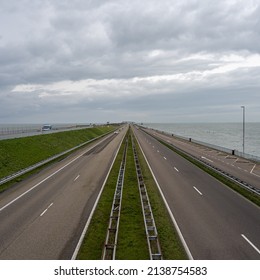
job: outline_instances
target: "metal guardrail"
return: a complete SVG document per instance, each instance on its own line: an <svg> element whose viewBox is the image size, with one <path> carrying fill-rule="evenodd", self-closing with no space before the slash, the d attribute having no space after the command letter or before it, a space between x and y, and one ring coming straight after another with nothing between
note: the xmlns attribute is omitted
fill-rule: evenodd
<svg viewBox="0 0 260 280"><path fill-rule="evenodd" d="M102 256L103 261L104 260L115 260L117 242L118 238L118 232L120 220L121 205L122 199L124 180L125 169L127 152L128 143L128 139L126 139L126 141L124 149L122 161L121 163L119 172L115 191L111 210L108 229L107 232L106 239Z"/></svg>
<svg viewBox="0 0 260 280"><path fill-rule="evenodd" d="M171 146L176 150L182 153L196 161L200 163L214 171L225 177L231 181L235 182L235 183L244 188L258 195L260 195L260 189L259 189L244 181L225 171L221 169L214 166L208 162L203 160L200 158L196 157L177 147L170 143L166 142L162 139L155 136L143 130L143 131L151 136L156 139L165 143L166 144Z"/></svg>
<svg viewBox="0 0 260 280"><path fill-rule="evenodd" d="M233 155L240 157L260 163L260 158L259 156L250 154L244 153L235 149L226 148L221 146L216 145L201 141L191 138L183 136L182 136L168 132L163 131L155 129L151 129L158 132L162 134L177 138L177 139L186 141L197 144L201 145L220 151L224 152L228 154ZM138 127L145 128L147 127L140 126Z"/></svg>
<svg viewBox="0 0 260 280"><path fill-rule="evenodd" d="M139 161L135 145L133 139L132 140L132 144L134 156L137 178L138 179L139 191L141 200L143 216L148 245L150 258L152 260L162 260L162 254L159 242L157 230L150 203L149 198L144 181Z"/></svg>
<svg viewBox="0 0 260 280"><path fill-rule="evenodd" d="M76 146L70 149L58 154L51 157L45 160L39 162L33 165L23 169L10 175L0 179L0 185L1 185L10 181L33 170L46 164L56 159L73 151L81 147L94 141L111 133L112 132L108 132L108 133L102 135L94 138Z"/></svg>

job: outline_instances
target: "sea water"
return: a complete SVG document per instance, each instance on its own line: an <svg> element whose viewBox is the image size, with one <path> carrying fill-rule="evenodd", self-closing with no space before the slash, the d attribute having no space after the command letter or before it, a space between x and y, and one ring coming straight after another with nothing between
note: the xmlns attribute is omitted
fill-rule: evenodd
<svg viewBox="0 0 260 280"><path fill-rule="evenodd" d="M145 123L144 126L166 132L183 137L187 138L191 138L195 140L200 141L225 148L242 152L243 150L243 127L242 123L175 123ZM245 153L255 156L260 157L260 123L245 123Z"/></svg>

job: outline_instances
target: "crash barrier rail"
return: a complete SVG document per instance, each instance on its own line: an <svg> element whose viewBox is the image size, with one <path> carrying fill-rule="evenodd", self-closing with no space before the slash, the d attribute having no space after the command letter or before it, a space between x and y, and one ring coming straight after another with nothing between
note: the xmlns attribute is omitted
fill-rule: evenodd
<svg viewBox="0 0 260 280"><path fill-rule="evenodd" d="M58 154L37 163L33 165L23 169L10 175L0 179L0 185L1 185L10 181L33 170L46 164L58 158L86 145L107 135L111 133L112 132L108 132L108 133L102 135L94 138L76 146L70 149Z"/></svg>
<svg viewBox="0 0 260 280"><path fill-rule="evenodd" d="M184 149L179 148L172 144L168 142L167 143L162 139L155 136L143 130L143 131L159 141L161 141L168 145L172 146L175 150L179 151L192 159L200 163L214 171L220 174L230 180L234 182L240 186L258 195L260 195L260 189L257 188L246 182L223 170L217 167L216 167L207 161L200 158L192 155L183 150Z"/></svg>
<svg viewBox="0 0 260 280"><path fill-rule="evenodd" d="M149 198L146 187L144 181L140 165L137 152L133 138L132 139L132 144L134 156L137 178L138 180L139 192L141 200L143 216L144 221L147 240L149 251L150 259L153 260L160 260L162 259L162 255L158 237L158 234L150 203Z"/></svg>
<svg viewBox="0 0 260 280"><path fill-rule="evenodd" d="M102 258L104 260L115 260L117 242L118 238L118 232L120 220L120 216L122 200L123 188L124 183L124 179L126 160L128 143L128 139L127 137L125 144L124 150L123 152L123 156L120 167L115 191L111 210L110 214L108 230L107 231L106 239L103 251Z"/></svg>
<svg viewBox="0 0 260 280"><path fill-rule="evenodd" d="M160 132L159 133L174 137L178 139L187 141L193 143L205 146L209 148L210 148L232 155L254 161L259 163L260 161L260 157L255 155L244 153L235 149L231 149L220 146L213 144L208 143L190 138L182 136L167 132L154 129L151 129L158 132ZM144 128L146 127L141 127Z"/></svg>

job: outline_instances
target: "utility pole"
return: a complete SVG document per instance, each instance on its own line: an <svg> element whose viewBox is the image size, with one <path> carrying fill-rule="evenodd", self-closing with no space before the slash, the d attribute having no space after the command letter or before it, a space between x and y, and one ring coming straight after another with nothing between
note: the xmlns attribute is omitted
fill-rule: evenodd
<svg viewBox="0 0 260 280"><path fill-rule="evenodd" d="M241 107L243 111L243 155L245 152L245 106L241 106Z"/></svg>

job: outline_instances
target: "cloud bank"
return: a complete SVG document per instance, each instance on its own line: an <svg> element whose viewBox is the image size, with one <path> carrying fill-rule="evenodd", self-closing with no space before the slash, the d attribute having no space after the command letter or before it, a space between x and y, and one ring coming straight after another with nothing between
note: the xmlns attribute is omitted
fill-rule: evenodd
<svg viewBox="0 0 260 280"><path fill-rule="evenodd" d="M247 107L248 121L260 121L260 35L260 9L259 1L242 1L236 0L218 1L173 0L153 1L99 1L16 0L1 1L0 13L0 90L0 122L99 122L128 120L146 122L241 121L241 104Z"/></svg>

